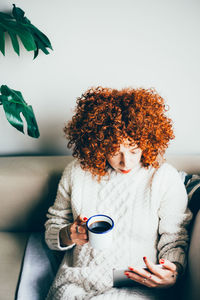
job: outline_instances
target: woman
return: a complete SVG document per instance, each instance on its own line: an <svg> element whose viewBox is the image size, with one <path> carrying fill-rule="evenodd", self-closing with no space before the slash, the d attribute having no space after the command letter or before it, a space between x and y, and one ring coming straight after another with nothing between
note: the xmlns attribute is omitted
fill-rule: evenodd
<svg viewBox="0 0 200 300"><path fill-rule="evenodd" d="M164 162L163 156L170 140L174 138L171 120L166 115L166 109L163 98L152 89L135 89L129 88L120 90L98 87L89 89L77 101L76 112L72 119L64 129L66 137L69 141L68 147L73 149L74 161L67 166L60 181L56 199L54 205L48 210L45 236L49 248L57 250L68 250L73 248L73 266L69 267L66 256L64 258L47 298L56 300L77 299L153 299L159 288L167 288L174 285L179 275L183 273L186 265L186 253L188 242L188 236L186 228L191 218L191 214L187 208L187 195L183 184L177 171L171 166ZM113 218L115 223L115 228L112 247L107 250L97 250L92 248L88 242L88 237L85 223L89 217L98 213L105 214ZM125 275L133 281L140 283L140 287L118 289L113 287L113 268L125 270Z"/></svg>

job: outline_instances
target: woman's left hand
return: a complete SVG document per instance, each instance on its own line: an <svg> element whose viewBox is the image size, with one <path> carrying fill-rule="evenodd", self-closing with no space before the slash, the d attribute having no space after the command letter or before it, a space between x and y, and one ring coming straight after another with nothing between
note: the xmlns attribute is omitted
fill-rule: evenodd
<svg viewBox="0 0 200 300"><path fill-rule="evenodd" d="M130 271L126 271L125 274L127 277L135 281L148 287L155 288L165 288L170 287L174 285L177 279L178 274L176 265L168 260L160 259L159 263L163 266L161 267L153 263L145 257L144 256L144 261L147 267L147 269L141 268L135 268L129 267Z"/></svg>

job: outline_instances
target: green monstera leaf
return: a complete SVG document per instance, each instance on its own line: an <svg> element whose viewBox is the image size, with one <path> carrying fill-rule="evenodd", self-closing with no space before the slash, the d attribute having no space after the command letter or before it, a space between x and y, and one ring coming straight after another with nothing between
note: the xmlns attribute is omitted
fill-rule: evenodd
<svg viewBox="0 0 200 300"><path fill-rule="evenodd" d="M53 50L52 46L47 36L43 33L31 23L29 19L25 17L25 14L23 10L13 4L12 15L7 14L0 12L0 50L4 56L5 54L5 33L7 32L10 37L14 50L20 56L20 51L18 38L20 39L23 45L27 51L34 51L34 60L38 56L39 50L43 51L45 54L49 54L48 48Z"/></svg>
<svg viewBox="0 0 200 300"><path fill-rule="evenodd" d="M23 98L21 92L11 89L7 86L6 85L2 85L0 89L1 93L0 98L0 105L2 105L6 115L6 117L10 124L16 128L18 130L23 133L24 133L24 125L23 121L21 117L21 113L23 115L26 121L27 125L27 131L28 135L34 138L38 138L40 135L38 127L35 116L33 111L32 106L28 105Z"/></svg>

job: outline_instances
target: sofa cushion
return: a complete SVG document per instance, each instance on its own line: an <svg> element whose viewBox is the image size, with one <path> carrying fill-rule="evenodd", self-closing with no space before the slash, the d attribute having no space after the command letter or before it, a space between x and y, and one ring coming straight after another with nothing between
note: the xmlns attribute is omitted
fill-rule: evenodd
<svg viewBox="0 0 200 300"><path fill-rule="evenodd" d="M21 263L27 240L27 234L23 233L12 233L0 232L0 268L1 272L0 279L0 299L7 300L14 299L17 281L20 274Z"/></svg>
<svg viewBox="0 0 200 300"><path fill-rule="evenodd" d="M44 300L47 294L51 284L56 274L64 254L64 252L60 251L53 251L49 249L45 242L44 237L44 232L38 233L32 233L29 237L22 266L22 270L18 286L16 293L16 300L22 300L26 299L31 300Z"/></svg>

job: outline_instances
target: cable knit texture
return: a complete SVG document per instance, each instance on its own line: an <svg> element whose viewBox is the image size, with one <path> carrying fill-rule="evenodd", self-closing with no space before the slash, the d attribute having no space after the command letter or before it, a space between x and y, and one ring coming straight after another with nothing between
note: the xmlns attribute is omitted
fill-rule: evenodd
<svg viewBox="0 0 200 300"><path fill-rule="evenodd" d="M107 299L115 294L115 299L126 299L130 296L134 299L156 299L148 297L134 298L134 289L120 289L113 288L113 269L125 269L129 266L144 266L143 257L144 255L157 264L159 258L165 258L171 261L180 263L184 270L186 263L185 254L187 249L188 241L187 226L191 218L191 213L187 208L187 194L183 183L177 171L171 165L164 163L158 170L151 167L147 169L139 166L127 174L120 174L113 170L99 182L87 171L82 170L78 162L74 159L66 168L60 181L56 199L54 205L48 209L45 236L47 244L51 249L67 251L53 284L47 296L46 300L91 299ZM106 214L112 217L115 223L112 247L108 250L95 250L88 243L83 246L74 245L65 247L60 246L59 233L64 226L71 223L80 215L88 217L99 213ZM67 261L67 253L70 248L73 253L72 266Z"/></svg>

